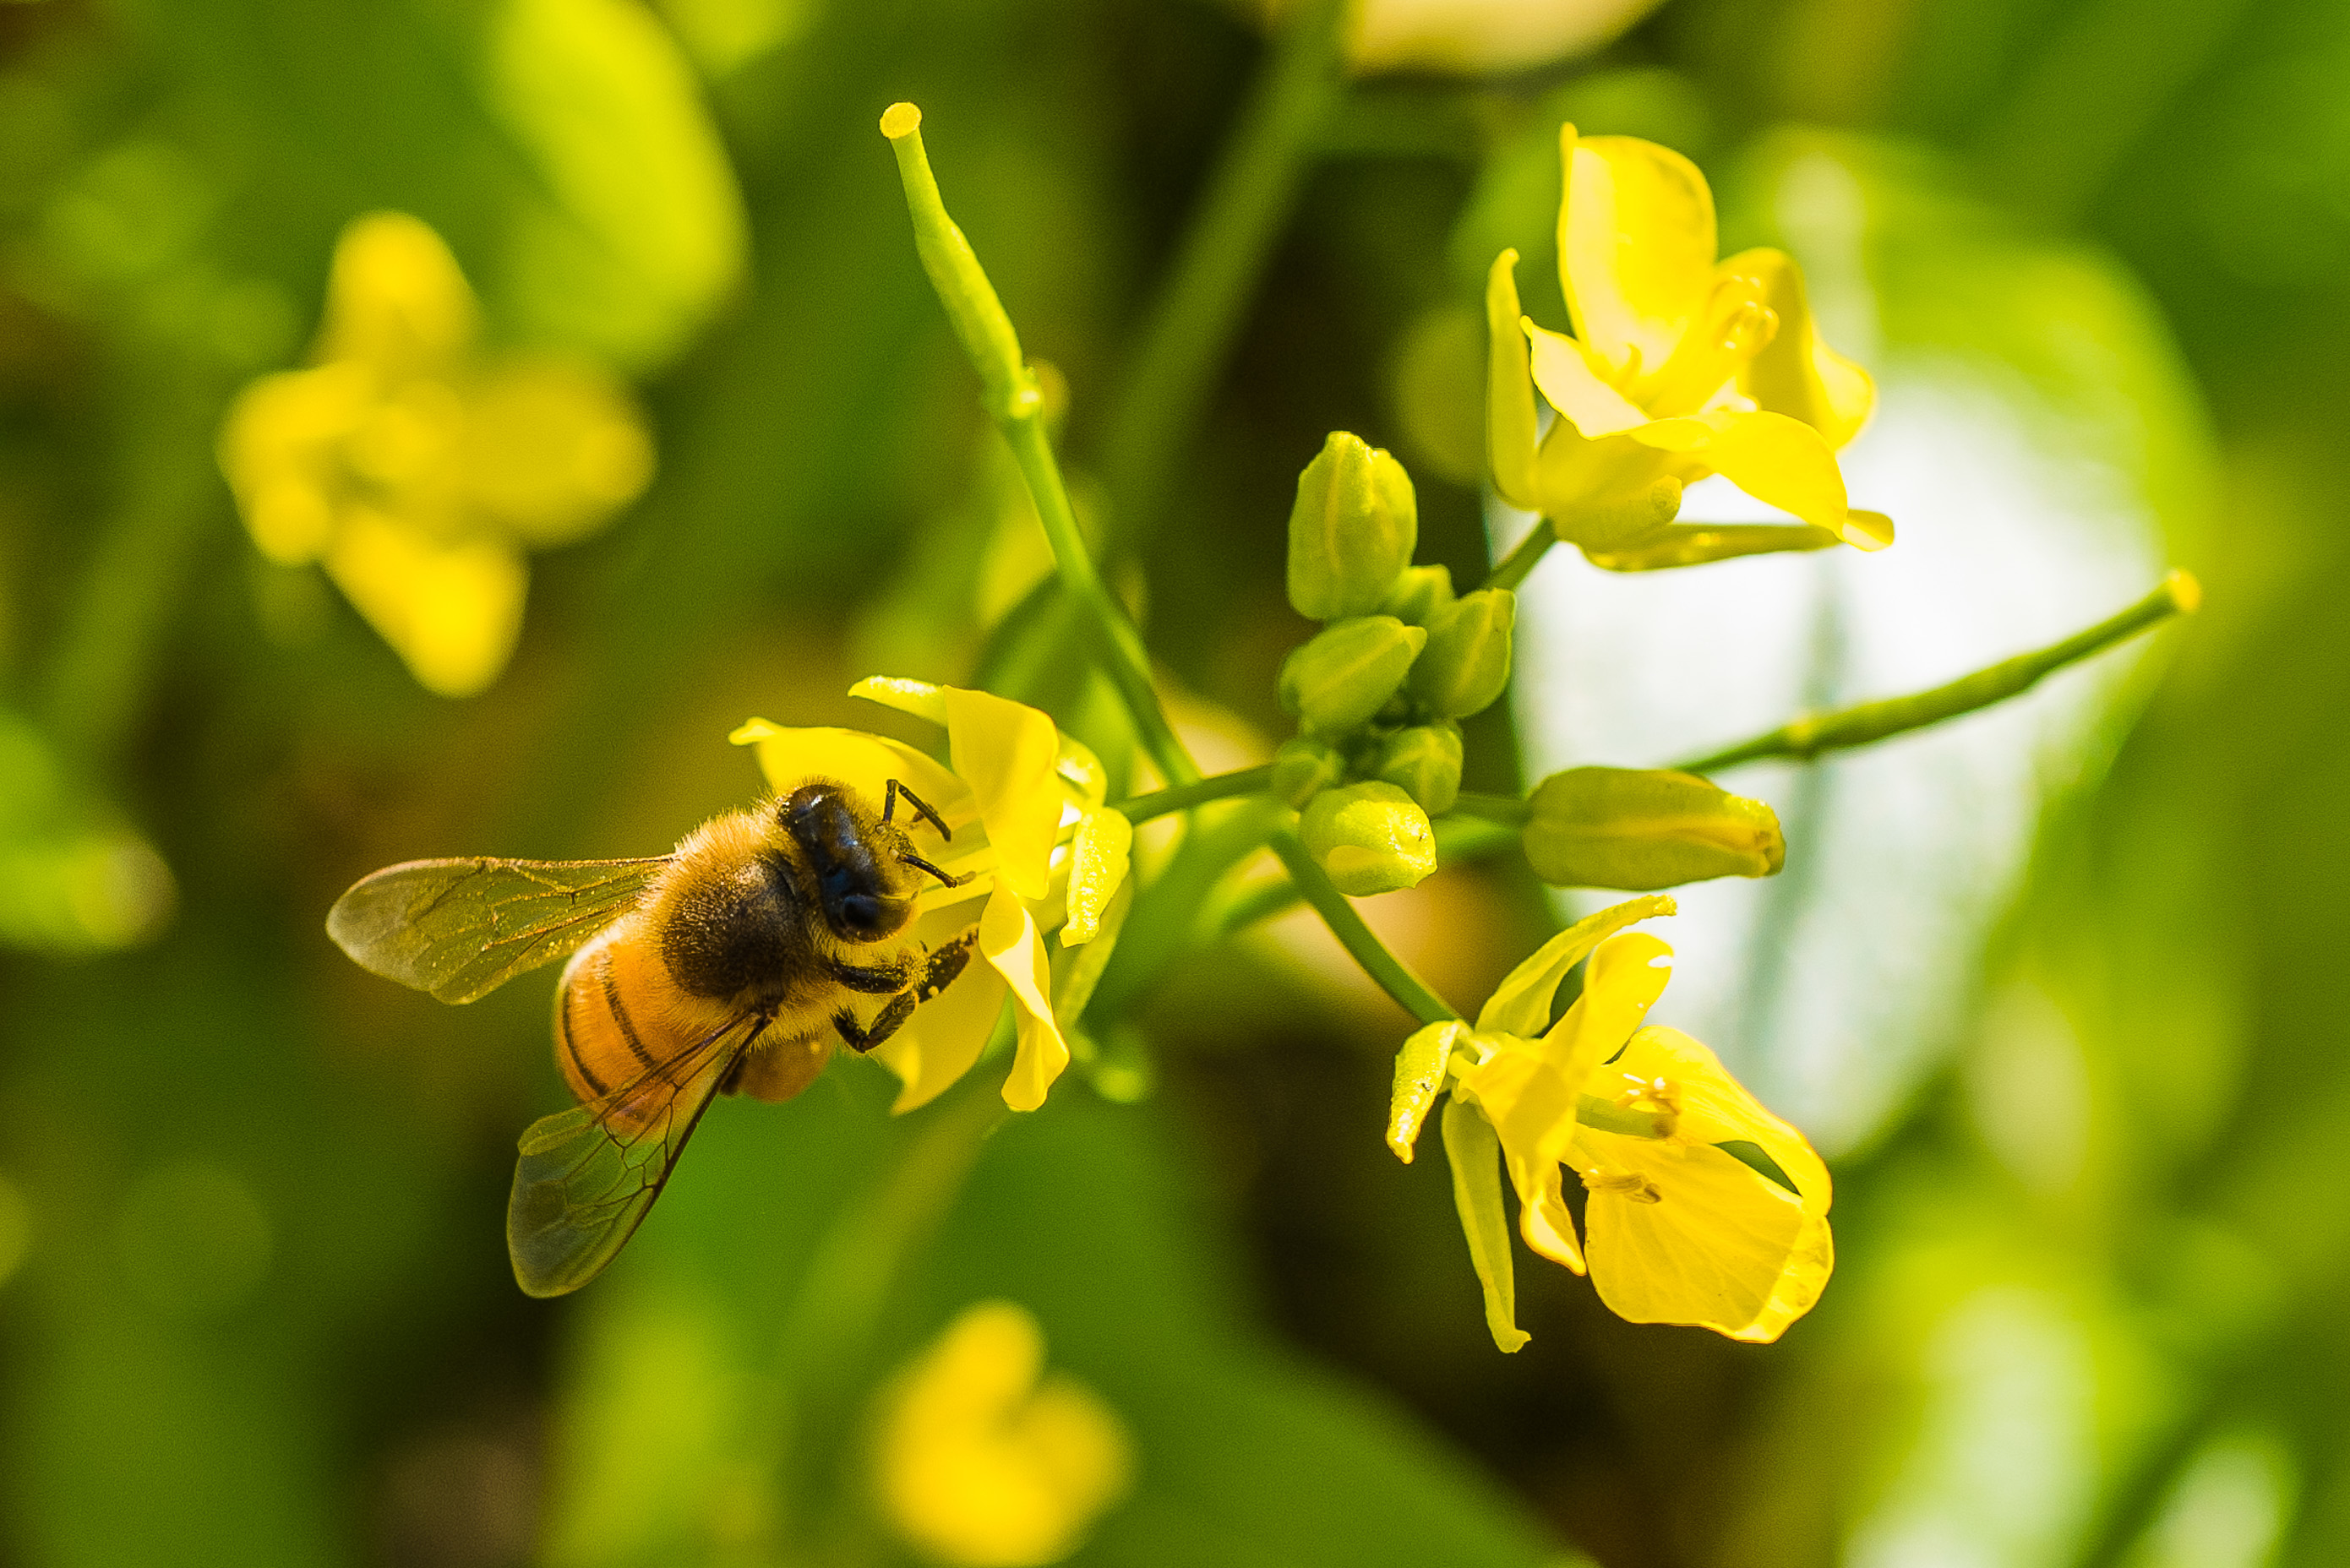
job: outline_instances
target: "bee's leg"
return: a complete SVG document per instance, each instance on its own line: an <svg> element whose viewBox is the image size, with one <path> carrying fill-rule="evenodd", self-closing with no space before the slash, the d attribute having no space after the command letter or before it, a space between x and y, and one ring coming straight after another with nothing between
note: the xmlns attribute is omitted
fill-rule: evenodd
<svg viewBox="0 0 2350 1568"><path fill-rule="evenodd" d="M897 1032L915 1009L917 996L913 991L900 991L886 1004L869 1027L860 1027L852 1010L846 1005L837 1012L833 1020L834 1027L849 1048L861 1054L868 1053Z"/></svg>
<svg viewBox="0 0 2350 1568"><path fill-rule="evenodd" d="M886 995L904 991L918 973L918 960L908 957L872 966L858 966L835 961L827 965L830 978L850 990L868 994Z"/></svg>
<svg viewBox="0 0 2350 1568"><path fill-rule="evenodd" d="M979 928L973 926L931 953L921 978L913 993L917 1002L927 1002L937 996L963 971L976 945Z"/></svg>

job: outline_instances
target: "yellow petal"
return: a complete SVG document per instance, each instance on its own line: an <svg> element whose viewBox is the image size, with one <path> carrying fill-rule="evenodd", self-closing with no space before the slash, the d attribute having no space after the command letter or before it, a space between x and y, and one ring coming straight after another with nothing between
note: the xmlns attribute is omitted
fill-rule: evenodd
<svg viewBox="0 0 2350 1568"><path fill-rule="evenodd" d="M653 473L653 446L634 404L618 380L592 365L545 358L510 362L473 385L465 396L458 462L466 497L477 513L536 548L570 543L597 530L641 493Z"/></svg>
<svg viewBox="0 0 2350 1568"><path fill-rule="evenodd" d="M1458 1096L1471 1099L1493 1128L1505 1152L1532 1170L1545 1158L1544 1147L1563 1147L1573 1135L1579 1085L1564 1078L1555 1064L1545 1059L1538 1043L1508 1034L1485 1038L1480 1031L1479 1040L1492 1051L1482 1063L1456 1058L1453 1066Z"/></svg>
<svg viewBox="0 0 2350 1568"><path fill-rule="evenodd" d="M1809 310L1800 268L1783 251L1757 248L1723 261L1721 273L1753 278L1762 285L1762 300L1778 317L1778 328L1771 342L1747 364L1739 379L1740 389L1762 409L1795 418L1819 431L1832 448L1842 448L1859 431L1872 412L1877 392L1866 371L1827 348Z"/></svg>
<svg viewBox="0 0 2350 1568"><path fill-rule="evenodd" d="M1594 440L1627 431L1648 421L1648 416L1602 379L1601 370L1590 363L1589 351L1578 340L1544 329L1528 321L1523 327L1531 346L1532 378L1547 400L1586 438Z"/></svg>
<svg viewBox="0 0 2350 1568"><path fill-rule="evenodd" d="M1597 1067L1628 1041L1670 979L1671 947L1648 933L1630 932L1608 938L1595 949L1586 966L1583 993L1542 1043L1543 1055L1572 1094L1580 1096ZM1563 1158L1574 1127L1554 1125L1543 1133L1534 1151L1551 1161Z"/></svg>
<svg viewBox="0 0 2350 1568"><path fill-rule="evenodd" d="M1846 487L1833 452L1820 432L1797 420L1773 412L1717 410L1697 415L1658 421L1628 433L1634 441L1679 453L1728 478L1746 493L1830 531L1864 548L1881 547L1882 541L1870 529L1856 524L1849 512Z"/></svg>
<svg viewBox="0 0 2350 1568"><path fill-rule="evenodd" d="M1451 1054L1468 1031L1466 1023L1456 1018L1428 1024L1409 1036L1399 1052L1393 1075L1389 1115L1386 1140L1391 1150L1402 1163L1412 1163L1416 1142L1437 1096L1445 1087Z"/></svg>
<svg viewBox="0 0 2350 1568"><path fill-rule="evenodd" d="M526 588L526 569L520 556L503 543L479 538L448 541L372 509L353 507L322 558L328 572L355 607L400 658L421 685L443 697L467 697L484 690L504 668L518 639Z"/></svg>
<svg viewBox="0 0 2350 1568"><path fill-rule="evenodd" d="M1562 127L1562 161L1567 180L1557 231L1561 276L1577 337L1591 348L1616 384L1663 368L1704 308L1713 282L1717 239L1713 202L1702 174L1680 154L1646 140L1603 136L1578 141L1571 126Z"/></svg>
<svg viewBox="0 0 2350 1568"><path fill-rule="evenodd" d="M980 923L980 950L988 965L1004 979L1013 999L1017 1036L1014 1064L1002 1089L1004 1101L1013 1110L1030 1111L1042 1106L1047 1090L1067 1064L1070 1054L1051 1009L1048 957L1033 919L1005 876L999 875Z"/></svg>
<svg viewBox="0 0 2350 1568"><path fill-rule="evenodd" d="M849 784L878 812L885 800L888 784L893 777L912 789L954 828L978 816L970 791L952 773L910 746L860 731L828 727L788 728L755 717L731 732L731 744L757 746L761 770L776 794L787 794L813 778L826 778Z"/></svg>
<svg viewBox="0 0 2350 1568"><path fill-rule="evenodd" d="M1832 1237L1825 1219L1806 1210L1804 1222L1769 1301L1752 1322L1730 1336L1747 1343L1771 1343L1780 1336L1787 1325L1809 1311L1823 1292L1834 1267Z"/></svg>
<svg viewBox="0 0 2350 1568"><path fill-rule="evenodd" d="M1060 823L1063 797L1055 774L1060 739L1051 718L1035 709L985 692L948 687L945 700L953 770L967 783L998 857L1002 874L1023 898L1043 898L1048 890L1050 857Z"/></svg>
<svg viewBox="0 0 2350 1568"><path fill-rule="evenodd" d="M1665 1026L1640 1029L1607 1072L1622 1074L1625 1085L1641 1085L1661 1078L1674 1085L1679 1102L1678 1140L1708 1146L1742 1139L1758 1145L1794 1183L1807 1210L1825 1216L1833 1201L1829 1170L1799 1130L1769 1111L1725 1069L1711 1048L1681 1032ZM1602 1084L1590 1091L1603 1094L1607 1085Z"/></svg>
<svg viewBox="0 0 2350 1568"><path fill-rule="evenodd" d="M1503 979L1480 1012L1476 1027L1482 1033L1501 1033L1534 1040L1549 1028L1554 995L1567 972L1606 938L1638 920L1674 914L1677 906L1669 896L1655 895L1628 900L1586 918L1551 939Z"/></svg>
<svg viewBox="0 0 2350 1568"><path fill-rule="evenodd" d="M1072 845L1071 866L1066 903L1066 918L1060 935L1063 946L1073 946L1090 940L1098 930L1102 914L1127 877L1130 865L1133 826L1120 812L1104 808L1087 811L1079 822Z"/></svg>
<svg viewBox="0 0 2350 1568"><path fill-rule="evenodd" d="M1489 1332L1503 1353L1515 1353L1531 1338L1515 1325L1513 1267L1496 1161L1497 1147L1493 1129L1478 1111L1455 1097L1448 1100L1441 1116L1441 1135L1448 1158L1457 1211L1481 1286Z"/></svg>
<svg viewBox="0 0 2350 1568"><path fill-rule="evenodd" d="M1495 490L1508 503L1522 509L1538 510L1535 457L1538 424L1513 270L1518 252L1505 249L1490 268L1486 298L1489 337L1486 421L1488 460Z"/></svg>
<svg viewBox="0 0 2350 1568"><path fill-rule="evenodd" d="M1804 1207L1798 1199L1717 1148L1599 1135L1607 1160L1649 1180L1658 1198L1652 1202L1605 1189L1591 1191L1586 1210L1586 1254L1595 1285L1605 1304L1629 1322L1695 1324L1736 1337L1755 1328L1772 1310L1783 1278L1798 1261L1796 1249L1806 1230Z"/></svg>
<svg viewBox="0 0 2350 1568"><path fill-rule="evenodd" d="M1506 1161L1520 1199L1520 1231L1530 1249L1581 1275L1586 1272L1586 1261L1576 1236L1573 1217L1563 1194L1563 1168L1556 1160L1508 1156Z"/></svg>
<svg viewBox="0 0 2350 1568"><path fill-rule="evenodd" d="M847 694L889 707L944 727L948 723L945 686L903 678L871 676L856 682Z"/></svg>
<svg viewBox="0 0 2350 1568"><path fill-rule="evenodd" d="M393 377L437 372L459 361L478 335L478 311L473 294L446 245L431 227L409 214L385 212L353 219L338 239L329 278L326 322L319 347L322 358L363 360Z"/></svg>

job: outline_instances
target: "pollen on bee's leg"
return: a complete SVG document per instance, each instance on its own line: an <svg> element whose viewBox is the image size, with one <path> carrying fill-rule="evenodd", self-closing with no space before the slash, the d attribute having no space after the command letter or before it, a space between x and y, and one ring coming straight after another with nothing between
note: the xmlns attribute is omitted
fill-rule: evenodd
<svg viewBox="0 0 2350 1568"><path fill-rule="evenodd" d="M1626 1171L1613 1171L1595 1167L1577 1172L1584 1185L1590 1192L1613 1194L1635 1202L1652 1204L1660 1202L1663 1193L1646 1175Z"/></svg>

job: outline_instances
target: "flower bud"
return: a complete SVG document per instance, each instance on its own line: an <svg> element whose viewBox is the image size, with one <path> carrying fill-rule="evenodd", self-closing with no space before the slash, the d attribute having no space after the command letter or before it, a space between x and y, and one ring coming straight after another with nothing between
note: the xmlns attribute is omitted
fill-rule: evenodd
<svg viewBox="0 0 2350 1568"><path fill-rule="evenodd" d="M1725 876L1762 877L1778 873L1783 862L1784 842L1775 815L1768 804L1727 794L1697 775L1673 771L1584 767L1555 774L1539 784L1531 798L1532 815L1522 832L1524 852L1535 873L1550 885L1648 890Z"/></svg>
<svg viewBox="0 0 2350 1568"><path fill-rule="evenodd" d="M1429 632L1388 616L1367 616L1334 623L1289 655L1280 674L1280 697L1284 710L1298 715L1307 729L1324 734L1342 734L1369 721L1395 695L1429 639Z"/></svg>
<svg viewBox="0 0 2350 1568"><path fill-rule="evenodd" d="M1333 431L1322 451L1301 472L1289 527L1286 580L1289 601L1304 615L1325 621L1367 615L1378 610L1391 586L1410 563L1417 535L1416 501L1411 482L1399 462L1383 450L1373 449L1353 434Z"/></svg>
<svg viewBox="0 0 2350 1568"><path fill-rule="evenodd" d="M1343 894L1359 897L1413 887L1436 868L1434 837L1427 815L1403 790L1383 782L1367 782L1321 793L1305 808L1299 826L1303 844Z"/></svg>
<svg viewBox="0 0 2350 1568"><path fill-rule="evenodd" d="M1284 743L1276 752L1272 765L1271 793L1293 807L1301 809L1317 794L1338 784L1346 775L1346 758L1332 746L1309 737L1298 736Z"/></svg>
<svg viewBox="0 0 2350 1568"><path fill-rule="evenodd" d="M1508 589L1485 589L1469 594L1435 613L1428 628L1428 647L1410 670L1411 691L1428 707L1444 717L1463 718L1482 711L1499 696L1510 675L1515 597Z"/></svg>
<svg viewBox="0 0 2350 1568"><path fill-rule="evenodd" d="M1398 577L1378 608L1380 613L1395 616L1408 624L1426 627L1436 614L1454 602L1455 597L1449 566L1440 565L1412 566Z"/></svg>
<svg viewBox="0 0 2350 1568"><path fill-rule="evenodd" d="M1461 733L1456 722L1447 721L1399 730L1382 740L1367 771L1378 779L1404 789L1431 817L1451 810L1458 795L1463 759Z"/></svg>

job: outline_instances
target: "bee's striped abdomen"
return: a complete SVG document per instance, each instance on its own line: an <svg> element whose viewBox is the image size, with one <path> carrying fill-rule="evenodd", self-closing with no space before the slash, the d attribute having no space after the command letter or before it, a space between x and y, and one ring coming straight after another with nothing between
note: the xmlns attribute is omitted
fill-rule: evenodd
<svg viewBox="0 0 2350 1568"><path fill-rule="evenodd" d="M583 948L567 964L556 994L554 1030L556 1062L575 1096L584 1102L601 1098L688 1050L698 1037L675 1026L679 1011L671 1000L675 989L647 942L626 940L629 932L623 927Z"/></svg>

